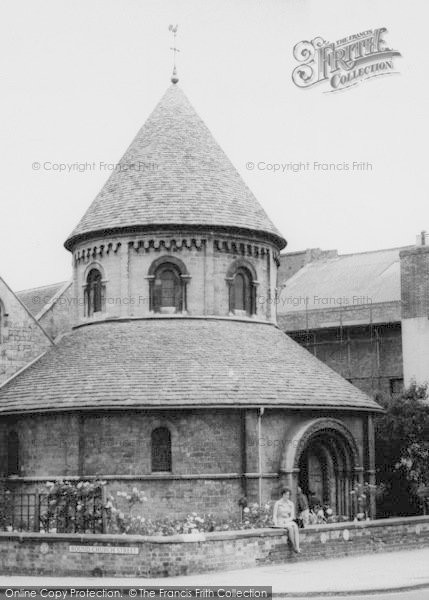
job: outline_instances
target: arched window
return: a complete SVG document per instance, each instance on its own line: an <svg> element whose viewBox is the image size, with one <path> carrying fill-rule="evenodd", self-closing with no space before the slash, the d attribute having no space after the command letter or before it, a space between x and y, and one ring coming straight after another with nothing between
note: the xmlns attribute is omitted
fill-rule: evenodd
<svg viewBox="0 0 429 600"><path fill-rule="evenodd" d="M180 260L173 257L167 257L154 261L149 270L150 296L150 307L154 312L163 313L173 313L186 311L186 287L190 277L184 264Z"/></svg>
<svg viewBox="0 0 429 600"><path fill-rule="evenodd" d="M158 427L152 431L151 438L151 468L152 472L169 472L172 470L171 449L171 435L169 429L166 427Z"/></svg>
<svg viewBox="0 0 429 600"><path fill-rule="evenodd" d="M248 315L255 314L256 310L255 293L255 287L253 278L251 272L245 267L238 267L231 277L227 278L230 288L230 312L237 314L244 313Z"/></svg>
<svg viewBox="0 0 429 600"><path fill-rule="evenodd" d="M7 444L7 472L8 476L18 475L20 470L19 459L19 440L18 435L16 431L11 431L8 433Z"/></svg>
<svg viewBox="0 0 429 600"><path fill-rule="evenodd" d="M98 269L94 268L89 271L87 278L85 292L85 312L86 316L91 316L95 313L102 311L104 306L104 285L103 285L101 272Z"/></svg>

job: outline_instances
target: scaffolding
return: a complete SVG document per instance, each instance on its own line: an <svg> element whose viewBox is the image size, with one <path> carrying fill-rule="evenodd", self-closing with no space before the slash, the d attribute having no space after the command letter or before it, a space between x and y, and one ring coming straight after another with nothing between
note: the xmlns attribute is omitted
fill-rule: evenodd
<svg viewBox="0 0 429 600"><path fill-rule="evenodd" d="M348 310L343 307L338 308L335 314L338 318L335 322L331 323L318 324L312 327L310 321L311 317L307 304L305 308L305 329L289 333L293 338L318 358L330 365L326 352L322 351L323 348L333 348L336 354L335 361L339 368L334 369L351 382L362 380L368 381L372 390L376 393L381 389L381 380L390 376L382 373L382 364L381 357L383 342L382 328L388 323L374 323L373 308L370 303L359 308L366 309L368 318L363 321L348 321L344 318ZM363 375L357 375L353 369L353 345L360 341L368 346L370 361L370 369ZM352 328L363 331L365 335L358 338L351 336ZM328 339L321 339L323 335L326 338L326 330L335 331L335 335Z"/></svg>

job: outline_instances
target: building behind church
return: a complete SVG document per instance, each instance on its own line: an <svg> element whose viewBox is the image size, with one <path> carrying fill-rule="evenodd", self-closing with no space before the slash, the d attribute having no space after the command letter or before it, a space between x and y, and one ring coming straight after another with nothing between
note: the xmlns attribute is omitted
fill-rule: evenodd
<svg viewBox="0 0 429 600"><path fill-rule="evenodd" d="M429 380L429 236L424 232L417 236L415 245L361 253L340 255L337 251L323 251L319 249L309 249L301 252L285 253L280 256L278 303L278 323L282 330L312 353L355 385L375 398L381 395L388 398L399 394L414 381L418 384L427 384Z"/></svg>

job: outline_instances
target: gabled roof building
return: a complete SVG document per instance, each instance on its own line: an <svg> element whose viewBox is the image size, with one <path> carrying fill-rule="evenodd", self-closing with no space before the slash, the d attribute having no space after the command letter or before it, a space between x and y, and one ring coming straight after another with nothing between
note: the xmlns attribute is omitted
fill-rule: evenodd
<svg viewBox="0 0 429 600"><path fill-rule="evenodd" d="M375 398L381 395L388 397L398 394L413 382L424 384L429 382L429 331L428 327L429 307L429 236L424 232L416 238L416 245L360 253L339 255L337 251L323 251L316 249L282 254L280 258L279 287L277 298L277 310L279 327L313 354L355 385Z"/></svg>
<svg viewBox="0 0 429 600"><path fill-rule="evenodd" d="M104 478L113 489L133 487L144 489L149 498L148 514L180 515L193 511L227 514L238 510L238 498L244 495L257 502L276 497L281 484L314 492L338 513L352 515L351 491L357 481L374 480L373 416L381 409L376 402L283 334L277 325L275 300L280 252L287 244L175 82L173 83L123 156L120 163L65 243L73 258L70 310L72 329L18 375L0 387L0 439L7 440L11 430L19 439L21 461L15 473L7 473L7 443L0 450L0 466L6 486L33 486L57 478Z"/></svg>

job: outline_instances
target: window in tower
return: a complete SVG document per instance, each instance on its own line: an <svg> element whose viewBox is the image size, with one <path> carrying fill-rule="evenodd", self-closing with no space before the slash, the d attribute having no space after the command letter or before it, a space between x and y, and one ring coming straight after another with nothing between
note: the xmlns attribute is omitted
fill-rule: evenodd
<svg viewBox="0 0 429 600"><path fill-rule="evenodd" d="M255 314L256 310L255 293L255 283L250 270L245 267L238 267L235 271L227 280L229 284L229 298L230 312L239 315L241 314L249 316Z"/></svg>
<svg viewBox="0 0 429 600"><path fill-rule="evenodd" d="M186 286L190 278L182 261L173 257L168 257L154 262L149 270L150 300L151 310L158 313L164 313L168 314L186 311Z"/></svg>
<svg viewBox="0 0 429 600"><path fill-rule="evenodd" d="M88 273L85 291L85 314L89 317L96 313L102 312L104 308L104 286L101 273L97 268L93 268Z"/></svg>

